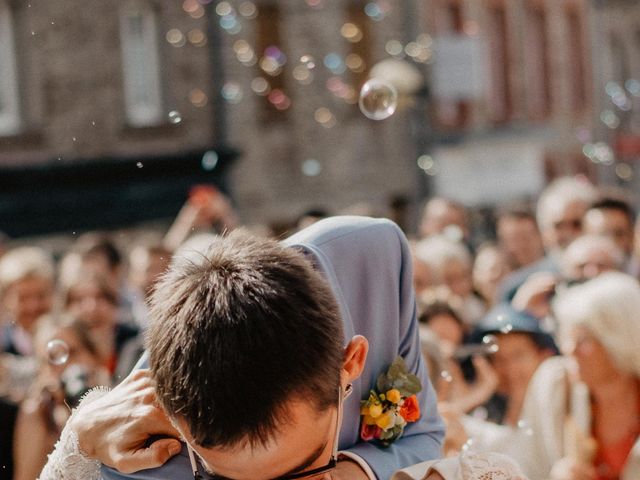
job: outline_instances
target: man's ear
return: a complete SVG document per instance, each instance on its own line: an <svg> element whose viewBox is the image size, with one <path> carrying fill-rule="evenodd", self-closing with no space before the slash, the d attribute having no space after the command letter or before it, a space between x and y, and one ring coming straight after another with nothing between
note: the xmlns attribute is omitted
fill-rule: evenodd
<svg viewBox="0 0 640 480"><path fill-rule="evenodd" d="M344 355L341 378L343 384L350 383L360 377L364 369L369 348L368 340L364 336L356 335L351 340L344 350Z"/></svg>

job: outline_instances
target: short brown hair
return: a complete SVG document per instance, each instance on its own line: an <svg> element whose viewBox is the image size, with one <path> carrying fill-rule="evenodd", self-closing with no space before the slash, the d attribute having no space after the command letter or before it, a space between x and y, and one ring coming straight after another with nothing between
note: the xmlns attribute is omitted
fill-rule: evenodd
<svg viewBox="0 0 640 480"><path fill-rule="evenodd" d="M198 260L176 261L159 282L151 300L151 324L147 338L151 373L157 384L158 397L168 414L184 419L196 443L206 448L233 445L242 442L264 444L277 432L278 424L286 421L286 399L297 398L312 399L320 410L337 403L339 379L343 356L343 331L338 306L328 284L302 253L271 240L257 238L237 231L215 241Z"/></svg>

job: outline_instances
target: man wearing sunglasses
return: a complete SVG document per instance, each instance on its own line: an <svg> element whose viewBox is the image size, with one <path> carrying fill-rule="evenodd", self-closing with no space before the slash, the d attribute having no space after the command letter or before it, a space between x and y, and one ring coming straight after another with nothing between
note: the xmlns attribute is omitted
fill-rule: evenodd
<svg viewBox="0 0 640 480"><path fill-rule="evenodd" d="M83 405L72 418L40 479L80 479L69 472L68 460L102 462L102 479L175 479L208 478L243 480L297 479L388 479L394 470L438 456L444 429L436 409L436 398L428 380L420 352L412 284L411 258L404 234L390 221L355 217L338 217L320 221L281 244L236 233L214 242L206 253L193 261L175 261L167 276L157 285L152 302L152 322L148 338L149 370L138 370L113 391ZM409 370L420 378L424 389L417 395L422 418L408 425L399 439L387 447L360 439L360 404L397 356L401 356Z"/></svg>

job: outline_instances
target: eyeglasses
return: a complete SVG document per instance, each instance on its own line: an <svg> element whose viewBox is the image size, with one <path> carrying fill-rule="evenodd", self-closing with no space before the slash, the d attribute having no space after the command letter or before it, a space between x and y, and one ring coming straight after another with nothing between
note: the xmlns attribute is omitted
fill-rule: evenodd
<svg viewBox="0 0 640 480"><path fill-rule="evenodd" d="M339 395L337 408L331 459L326 465L302 472L283 475L274 480L292 480L309 478L329 472L336 468L338 461L338 449L340 429L342 418L343 404L344 400L350 396L353 390L352 384L348 384L344 390L339 386ZM195 480L204 480L204 478L199 472L195 452L187 442L187 448L194 479ZM214 474L211 478L214 480L222 478Z"/></svg>

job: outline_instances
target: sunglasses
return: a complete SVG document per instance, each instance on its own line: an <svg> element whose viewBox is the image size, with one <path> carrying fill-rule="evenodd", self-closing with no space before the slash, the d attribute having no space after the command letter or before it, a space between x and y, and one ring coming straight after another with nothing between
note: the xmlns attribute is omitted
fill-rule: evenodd
<svg viewBox="0 0 640 480"><path fill-rule="evenodd" d="M291 480L311 478L317 476L327 473L336 468L338 461L338 449L340 429L342 417L343 405L344 400L350 396L353 390L352 384L348 384L344 390L340 387L338 393L338 406L336 410L336 418L333 438L332 453L330 459L326 465L309 470L297 473L288 474L278 477L274 480ZM191 446L187 442L187 449L188 453L194 480L205 480L200 472L198 466L199 463L198 458ZM209 480L223 479L223 477L214 474L209 476Z"/></svg>

